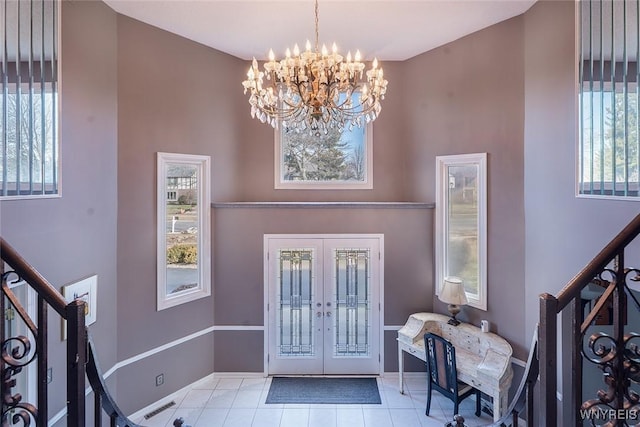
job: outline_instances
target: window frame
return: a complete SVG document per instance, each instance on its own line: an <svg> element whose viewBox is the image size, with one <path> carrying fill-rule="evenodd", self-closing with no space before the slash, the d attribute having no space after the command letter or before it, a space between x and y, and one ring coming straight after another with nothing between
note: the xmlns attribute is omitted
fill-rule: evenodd
<svg viewBox="0 0 640 427"><path fill-rule="evenodd" d="M157 312L162 310L202 298L210 296L212 276L211 271L211 177L210 169L211 161L210 156L157 152L157 159L157 298ZM195 288L179 291L174 296L167 293L167 217L167 198L169 190L167 183L167 172L169 165L195 166L197 171L197 208L198 216L197 220L198 234L197 264L198 268L198 284Z"/></svg>
<svg viewBox="0 0 640 427"><path fill-rule="evenodd" d="M575 16L576 30L576 46L575 65L576 85L575 96L576 110L575 175L575 197L585 199L640 201L640 148L638 120L640 115L640 100L638 58L632 59L640 50L637 39L640 29L635 18L627 20L628 16L635 16L638 10L627 9L627 2L608 2L606 6L602 3L581 1L577 3ZM624 131L618 134L618 120L628 123L635 105L635 127L623 126ZM618 103L614 96L623 95L623 109L617 108ZM611 107L615 116L613 127L609 116ZM636 134L635 139L627 137L634 130ZM609 136L612 128L614 137ZM618 167L622 167L622 172L618 171ZM622 158L617 156L623 152Z"/></svg>
<svg viewBox="0 0 640 427"><path fill-rule="evenodd" d="M365 177L363 181L357 181L335 180L328 181L300 180L293 181L284 179L284 156L282 140L282 136L285 131L284 126L279 126L275 129L274 136L274 175L275 179L274 186L275 189L327 190L340 190L373 189L373 123L368 123L362 127L363 134L363 138L365 158ZM346 128L343 132L350 132ZM354 127L354 130L360 128Z"/></svg>
<svg viewBox="0 0 640 427"><path fill-rule="evenodd" d="M435 294L439 295L445 277L450 275L448 270L449 262L447 255L447 238L450 229L449 212L450 201L449 196L450 181L449 176L449 166L459 166L472 165L477 167L476 181L477 215L476 223L478 232L476 244L478 268L478 290L477 294L470 293L465 290L468 301L468 305L485 311L487 307L487 153L474 153L470 154L436 156L436 224L435 267Z"/></svg>
<svg viewBox="0 0 640 427"><path fill-rule="evenodd" d="M16 194L3 195L5 182L0 179L0 201L57 198L62 198L62 144L61 107L62 67L61 52L62 0L47 0L53 4L52 26L53 50L55 66L52 72L53 76L51 80L42 79L38 81L32 79L31 81L9 82L9 79L5 73L5 81L0 81L0 86L3 97L7 94L17 94L19 85L19 93L27 96L31 90L38 98L42 93L53 94L53 121L52 125L53 135L54 178L53 182L46 182L43 176L42 187L52 186L55 190L51 192L44 192L29 194L20 194L20 190L14 190ZM32 181L22 181L15 184L19 187L23 185L32 185ZM4 103L0 101L0 114L3 114ZM0 128L0 147L2 147L2 132ZM45 89L40 85L45 82ZM0 62L4 61L0 54ZM7 58L6 64L10 64ZM33 62L42 62L37 60Z"/></svg>

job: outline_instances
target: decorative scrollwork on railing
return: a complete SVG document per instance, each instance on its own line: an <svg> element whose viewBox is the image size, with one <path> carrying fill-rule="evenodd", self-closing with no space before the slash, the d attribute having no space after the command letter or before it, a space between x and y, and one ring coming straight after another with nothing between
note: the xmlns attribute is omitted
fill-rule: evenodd
<svg viewBox="0 0 640 427"><path fill-rule="evenodd" d="M29 365L36 358L36 352L31 353L31 342L26 336L11 337L5 340L2 344L2 350L1 357L4 362L13 367L23 367ZM12 348L12 344L19 344Z"/></svg>
<svg viewBox="0 0 640 427"><path fill-rule="evenodd" d="M596 281L609 282L614 281L617 276L617 272L614 270L610 268L605 268L599 273L595 279Z"/></svg>
<svg viewBox="0 0 640 427"><path fill-rule="evenodd" d="M584 401L580 408L580 416L586 423L595 426L595 422L606 422L602 426L640 425L640 395L630 387L632 383L640 383L640 333L634 332L628 333L623 336L621 341L615 337L599 330L590 335L587 340L583 334L581 351L583 358L596 365L602 370L605 388L597 391L595 398ZM629 294L637 302L629 290L628 281L636 281L640 275L640 269L625 269L622 274L618 273L616 265L615 269L604 269L593 281L599 284L616 284L618 291L608 295L612 300L617 294L619 310L627 310L625 300ZM618 328L624 328L624 325L617 325ZM616 318L612 322L619 322Z"/></svg>
<svg viewBox="0 0 640 427"><path fill-rule="evenodd" d="M640 384L640 333L631 332L633 333L626 334L624 338L624 358L623 363L624 369L624 373L627 379L626 382L626 398L629 404L637 409L640 416L640 395L629 387L630 381ZM640 424L640 419L637 420Z"/></svg>
<svg viewBox="0 0 640 427"><path fill-rule="evenodd" d="M31 364L37 358L37 351L32 351L32 345L30 340L27 336L21 335L6 338L3 331L3 339L0 355L2 390L2 426L20 426L27 427L35 424L38 416L38 411L35 405L23 401L23 396L19 393L14 393L13 390L16 386L17 382L16 376L21 373L23 368ZM17 283L22 280L13 270L2 274L2 298L6 298L15 309L30 331L37 334L37 329L35 325L19 302L8 283ZM16 280L8 280L12 275L18 276ZM3 330L4 330L5 313L0 313L3 317Z"/></svg>
<svg viewBox="0 0 640 427"><path fill-rule="evenodd" d="M12 270L3 273L1 277L3 283L4 282L10 283L12 284L20 282L22 280L18 273ZM15 277L12 281L8 279L12 276L16 276Z"/></svg>
<svg viewBox="0 0 640 427"><path fill-rule="evenodd" d="M602 332L598 332L591 335L588 341L588 347L582 351L583 357L593 363L604 367L617 356L617 344L614 338Z"/></svg>
<svg viewBox="0 0 640 427"><path fill-rule="evenodd" d="M34 405L26 403L21 403L13 406L9 406L4 409L2 414L3 426L8 425L13 425L11 426L19 425L23 427L27 427L31 426L32 420L35 425L36 423L38 412ZM11 419L11 424L7 424L10 417Z"/></svg>

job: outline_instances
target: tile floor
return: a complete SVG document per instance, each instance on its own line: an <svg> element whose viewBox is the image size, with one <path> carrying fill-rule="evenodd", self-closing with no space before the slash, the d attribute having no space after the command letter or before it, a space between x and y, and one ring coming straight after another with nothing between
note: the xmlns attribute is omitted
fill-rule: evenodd
<svg viewBox="0 0 640 427"><path fill-rule="evenodd" d="M174 418L183 417L186 425L193 427L411 427L441 427L453 417L453 404L437 392L433 392L430 417L425 416L426 398L426 377L414 376L405 379L405 394L399 394L397 374L387 374L382 378L378 378L378 382L382 403L377 405L265 404L271 378L215 377L174 398L175 405L146 420L142 418L132 420L147 427L172 427ZM492 418L484 413L479 418L474 415L475 404L473 396L462 402L459 412L464 416L468 427L490 424Z"/></svg>

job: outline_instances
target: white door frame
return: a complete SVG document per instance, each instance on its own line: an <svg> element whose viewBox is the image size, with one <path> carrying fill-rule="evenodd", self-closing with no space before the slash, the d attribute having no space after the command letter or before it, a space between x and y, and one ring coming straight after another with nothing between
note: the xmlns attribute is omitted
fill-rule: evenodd
<svg viewBox="0 0 640 427"><path fill-rule="evenodd" d="M269 244L269 239L378 239L379 243L379 302L380 306L379 315L379 370L378 375L382 375L384 371L384 266L384 234L367 233L363 234L350 233L348 234L264 234L263 241L263 270L264 280L263 284L264 294L263 308L264 316L264 350L263 355L264 375L268 377L269 373L268 355L270 326L269 323L269 312L267 309L269 302L269 262L268 258Z"/></svg>

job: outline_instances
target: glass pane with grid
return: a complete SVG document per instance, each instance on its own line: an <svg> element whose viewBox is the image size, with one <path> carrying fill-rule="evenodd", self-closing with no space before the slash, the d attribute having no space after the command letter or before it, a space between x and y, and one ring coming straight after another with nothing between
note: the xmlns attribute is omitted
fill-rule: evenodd
<svg viewBox="0 0 640 427"><path fill-rule="evenodd" d="M297 357L306 356L313 357L316 352L314 338L315 317L313 307L315 279L314 249L282 249L278 251L277 292L277 302L276 331L278 331L276 345L278 356L293 356Z"/></svg>
<svg viewBox="0 0 640 427"><path fill-rule="evenodd" d="M341 357L370 357L371 323L371 293L370 249L335 249L334 254L334 277L333 282L334 292L333 296L334 314L333 322L334 330L334 337L333 348L334 356Z"/></svg>

